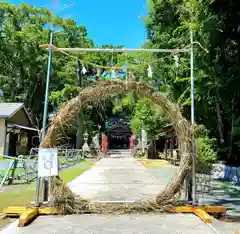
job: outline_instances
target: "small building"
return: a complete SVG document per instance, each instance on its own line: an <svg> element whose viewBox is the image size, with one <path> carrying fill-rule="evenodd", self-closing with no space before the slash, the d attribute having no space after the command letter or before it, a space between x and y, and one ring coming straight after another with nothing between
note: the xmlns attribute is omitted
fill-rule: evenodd
<svg viewBox="0 0 240 234"><path fill-rule="evenodd" d="M33 145L34 138L38 138L39 133L38 129L34 128L32 120L29 115L25 108L23 103L0 103L0 154L12 156L17 156L21 154L28 154Z"/></svg>
<svg viewBox="0 0 240 234"><path fill-rule="evenodd" d="M160 133L162 134L156 142L157 150L157 152L161 153L162 156L161 157L166 159L170 157L171 158L173 158L178 150L178 140L173 125L169 124L159 130Z"/></svg>
<svg viewBox="0 0 240 234"><path fill-rule="evenodd" d="M108 119L107 120L105 124L105 133L107 136L108 145L108 149L129 149L130 147L130 138L132 134L129 125L129 121L128 121L125 119L115 116L116 117L111 117Z"/></svg>

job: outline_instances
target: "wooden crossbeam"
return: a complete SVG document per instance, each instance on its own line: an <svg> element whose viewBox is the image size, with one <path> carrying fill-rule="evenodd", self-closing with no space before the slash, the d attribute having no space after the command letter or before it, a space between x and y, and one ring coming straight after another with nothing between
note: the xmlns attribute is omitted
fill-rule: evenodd
<svg viewBox="0 0 240 234"><path fill-rule="evenodd" d="M37 216L42 215L54 215L58 214L58 212L55 208L43 206L41 207L34 207L30 208L26 207L9 207L3 210L4 215L7 217L19 217L19 227L23 227L27 225L33 221ZM183 205L175 207L175 212L178 213L191 213L196 215L197 216L206 223L212 223L212 218L210 214L219 214L223 216L223 217L226 216L226 210L224 207L220 206L203 206L195 207L191 205L182 203L184 204Z"/></svg>

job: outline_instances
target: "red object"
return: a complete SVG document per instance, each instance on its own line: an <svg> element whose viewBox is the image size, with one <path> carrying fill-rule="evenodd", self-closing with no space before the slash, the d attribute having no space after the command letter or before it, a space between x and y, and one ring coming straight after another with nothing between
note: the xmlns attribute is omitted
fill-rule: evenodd
<svg viewBox="0 0 240 234"><path fill-rule="evenodd" d="M130 138L130 149L133 153L134 147L135 136L133 134Z"/></svg>
<svg viewBox="0 0 240 234"><path fill-rule="evenodd" d="M102 144L101 151L104 153L108 152L107 151L108 139L106 135L102 135Z"/></svg>

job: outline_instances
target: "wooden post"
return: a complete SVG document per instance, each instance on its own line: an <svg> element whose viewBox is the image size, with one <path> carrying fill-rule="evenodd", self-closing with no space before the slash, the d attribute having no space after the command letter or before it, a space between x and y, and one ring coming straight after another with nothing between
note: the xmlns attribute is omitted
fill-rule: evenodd
<svg viewBox="0 0 240 234"><path fill-rule="evenodd" d="M4 127L3 132L4 136L3 145L3 152L2 152L5 156L7 151L8 151L6 147L7 139L7 128L8 124L6 120L4 120Z"/></svg>
<svg viewBox="0 0 240 234"><path fill-rule="evenodd" d="M170 146L171 158L173 158L173 136L171 136L170 141Z"/></svg>
<svg viewBox="0 0 240 234"><path fill-rule="evenodd" d="M166 138L165 143L165 158L167 161L167 150L168 140Z"/></svg>

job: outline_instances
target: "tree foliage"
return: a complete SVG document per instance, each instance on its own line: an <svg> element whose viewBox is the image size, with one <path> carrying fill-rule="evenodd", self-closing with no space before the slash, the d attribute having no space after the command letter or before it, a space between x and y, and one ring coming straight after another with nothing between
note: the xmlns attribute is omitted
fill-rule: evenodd
<svg viewBox="0 0 240 234"><path fill-rule="evenodd" d="M209 137L209 130L208 130L202 125L197 125L195 128L196 145L197 163L200 168L208 167L212 164L216 162L217 158L216 140L218 139Z"/></svg>
<svg viewBox="0 0 240 234"><path fill-rule="evenodd" d="M45 89L45 85L47 66L47 52L38 46L49 42L49 24L60 29L60 32L54 33L54 44L63 46L91 46L92 42L86 38L87 34L85 26L77 26L74 20L68 19L63 19L52 14L49 10L42 8L37 8L25 4L21 4L17 6L6 3L0 3L0 72L0 86L4 92L4 101L24 102L31 112L33 118L37 117L41 120ZM69 85L75 85L76 81L75 69L72 61L58 53L54 55L52 68L52 78L50 84L50 92L55 91L65 92L64 90L69 89ZM54 97L56 100L56 92Z"/></svg>
<svg viewBox="0 0 240 234"><path fill-rule="evenodd" d="M190 30L193 30L194 38L195 109L196 123L204 125L209 130L208 137L202 137L202 144L213 138L217 139L218 154L224 160L236 165L240 165L239 155L240 139L240 106L239 102L240 94L238 84L240 74L239 69L240 54L239 35L239 17L240 1L234 0L148 0L149 11L145 21L149 40L142 47L147 48L190 48ZM47 51L38 46L49 42L50 24L55 29L54 38L54 45L61 47L95 47L94 42L88 35L86 27L82 25L78 26L73 19L64 19L55 15L45 8L37 8L26 4L14 5L7 3L0 3L0 87L3 91L5 97L0 97L1 101L24 102L30 111L33 119L37 119L41 124L44 98L47 66ZM128 71L134 72L135 79L152 85L156 82L160 91L166 92L169 97L179 104L184 115L190 120L190 57L188 53L170 54L157 54L141 53L128 55L121 53L114 54L108 53L74 53L71 57L58 52L54 52L50 85L49 112L55 112L62 103L68 100L83 88L98 79L108 79L111 73L105 69L100 69L100 73L91 63L107 66L121 66L126 63L129 67ZM155 130L164 124L166 119L162 113L158 113L148 100L139 98L133 93L99 103L97 107L87 106L84 111L84 119L89 122L87 126L93 125L97 127L98 121L102 125L108 116L114 113L130 118L133 131L137 133L143 125L151 136L156 134ZM79 60L84 60L84 65L87 70L86 74L77 73L77 65L83 66ZM148 63L152 63L153 73L153 78L147 77ZM118 75L126 79L126 73L119 71ZM111 45L103 45L103 47L114 47ZM203 48L208 49L208 53Z"/></svg>
<svg viewBox="0 0 240 234"><path fill-rule="evenodd" d="M190 30L193 30L194 34L194 54L195 92L195 114L197 123L205 125L210 131L210 137L216 138L220 157L227 161L236 165L240 163L238 155L239 153L239 102L238 103L240 93L238 88L239 74L239 29L238 17L239 13L239 1L202 0L198 1L194 0L149 0L149 13L145 20L148 32L149 44L154 48L184 48L190 45ZM190 119L190 63L189 54L178 54L179 58L179 63L177 67L173 55L168 55L162 58L157 56L161 60L154 67L154 75L159 82L161 90L167 91L171 97L181 105L184 115ZM206 53L197 43L199 43L210 52Z"/></svg>
<svg viewBox="0 0 240 234"><path fill-rule="evenodd" d="M144 129L147 133L150 138L155 138L160 132L159 130L165 126L168 122L168 120L162 111L161 111L153 105L152 101L145 98L143 98L138 100L134 108L133 115L131 119L131 128L133 132L137 135L140 135L141 129Z"/></svg>

